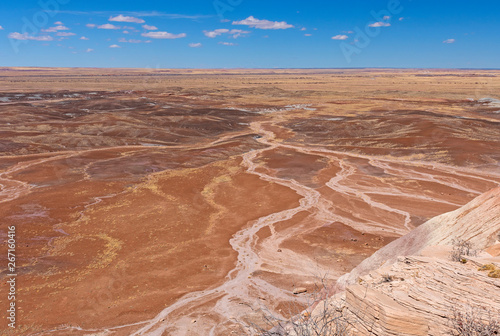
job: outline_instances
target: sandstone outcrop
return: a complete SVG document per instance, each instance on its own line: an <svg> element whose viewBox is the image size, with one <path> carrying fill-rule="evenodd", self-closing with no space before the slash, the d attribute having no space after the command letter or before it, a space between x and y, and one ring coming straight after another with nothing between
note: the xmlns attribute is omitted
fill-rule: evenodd
<svg viewBox="0 0 500 336"><path fill-rule="evenodd" d="M360 278L360 283L348 286L345 292L345 307L349 314L353 314L357 317L355 325L360 334L371 335L444 335L450 330L453 311L466 312L476 307L479 311L485 310L483 316L488 319L487 311L497 318L500 314L500 279L488 277L488 272L478 270L481 266L492 263L500 266L500 257L489 257L484 255L476 258L470 257L467 263L454 262L437 256L432 257L414 256L402 257L388 269L383 268Z"/></svg>
<svg viewBox="0 0 500 336"><path fill-rule="evenodd" d="M498 243L500 230L500 186L490 191L485 193L458 209L435 217L418 227L406 235L392 242L366 259L349 273L339 279L338 286L344 286L355 283L358 278L372 270L377 269L383 265L395 262L398 256L419 255L427 246L444 245L451 245L454 239L460 239L468 241L478 250L485 250Z"/></svg>
<svg viewBox="0 0 500 336"><path fill-rule="evenodd" d="M496 188L478 197L458 210L435 217L411 232L383 248L367 259L351 272L339 280L339 285L345 290L328 300L330 309L341 310L344 317L352 321L356 334L369 335L441 335L449 333L454 312L467 312L474 309L480 318L500 319L500 279L494 277L490 270L500 268L500 256L498 256L498 235L500 231L500 188ZM452 239L463 239L469 241L480 251L470 256L464 255L462 262L451 261ZM321 315L324 311L325 304L319 304L313 312L313 316Z"/></svg>

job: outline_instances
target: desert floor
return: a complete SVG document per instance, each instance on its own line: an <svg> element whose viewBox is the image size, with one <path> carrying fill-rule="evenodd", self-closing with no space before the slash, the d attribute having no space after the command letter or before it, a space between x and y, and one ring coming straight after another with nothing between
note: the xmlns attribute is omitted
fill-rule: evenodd
<svg viewBox="0 0 500 336"><path fill-rule="evenodd" d="M321 278L330 284L378 249L432 217L457 208L500 183L500 71L439 70L207 70L71 69L0 68L0 239L5 241L8 225L17 226L18 330L4 334L43 335L215 335L242 334L238 322L258 321L263 307L285 318L307 303L308 294L293 295L294 288L305 287L312 293ZM2 243L0 255L5 283L8 247ZM7 297L6 286L0 288L0 303ZM0 320L0 329L6 330L6 319Z"/></svg>

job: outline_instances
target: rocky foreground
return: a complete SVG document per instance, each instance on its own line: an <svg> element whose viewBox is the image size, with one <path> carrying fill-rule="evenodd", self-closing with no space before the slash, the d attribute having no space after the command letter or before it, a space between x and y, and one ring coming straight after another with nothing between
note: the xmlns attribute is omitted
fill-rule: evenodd
<svg viewBox="0 0 500 336"><path fill-rule="evenodd" d="M498 322L500 314L500 197L500 188L496 188L480 196L457 210L435 217L403 237L389 244L367 259L347 275L339 279L338 286L344 290L328 300L319 303L308 320L312 320L333 310L351 323L355 334L372 335L439 335L450 334L459 314L475 315L477 322L484 318L484 323ZM477 251L464 252L459 261L454 261L450 256L457 247L457 239L470 242Z"/></svg>

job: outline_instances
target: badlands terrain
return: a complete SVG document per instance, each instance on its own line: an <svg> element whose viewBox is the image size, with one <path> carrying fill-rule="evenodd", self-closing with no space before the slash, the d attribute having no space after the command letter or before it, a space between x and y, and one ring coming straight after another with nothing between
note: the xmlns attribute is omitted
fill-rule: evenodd
<svg viewBox="0 0 500 336"><path fill-rule="evenodd" d="M8 332L6 319L0 320L0 333L11 335L242 335L241 321L258 321L261 307L289 319L289 304L304 308L319 279L340 284L351 307L360 307L360 280L373 292L372 301L393 291L376 279L388 272L436 274L428 270L429 246L449 243L465 224L452 215L451 224L431 237L404 240L412 249L397 240L414 229L434 233L431 218L461 208L475 199L475 208L488 200L488 193L500 184L500 71L441 70L215 70L0 68L0 238L5 241L8 224L17 226L18 329ZM394 259L396 268L366 275L396 255L408 255L409 261ZM476 237L481 248L493 243L479 225L479 234L459 233L466 239ZM2 278L6 278L7 246L1 243ZM0 287L0 304L7 297L6 286ZM455 273L450 271L440 275L451 282ZM391 284L407 288L414 288L400 281ZM433 251L432 263L443 263ZM485 224L498 222L498 215ZM493 192L498 205L498 190Z"/></svg>

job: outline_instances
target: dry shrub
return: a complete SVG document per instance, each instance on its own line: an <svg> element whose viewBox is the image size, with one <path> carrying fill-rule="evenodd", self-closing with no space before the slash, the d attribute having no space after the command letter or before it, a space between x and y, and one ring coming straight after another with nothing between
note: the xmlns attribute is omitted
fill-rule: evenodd
<svg viewBox="0 0 500 336"><path fill-rule="evenodd" d="M497 270L493 270L489 272L488 277L495 278L500 278L500 269L495 269Z"/></svg>
<svg viewBox="0 0 500 336"><path fill-rule="evenodd" d="M497 267L495 265L491 264L486 264L482 266L477 270L482 271L493 271L497 269Z"/></svg>
<svg viewBox="0 0 500 336"><path fill-rule="evenodd" d="M452 315L449 320L451 329L450 334L454 336L489 336L500 335L500 311L495 312L484 307L468 306L464 307L460 307L457 305L452 305Z"/></svg>
<svg viewBox="0 0 500 336"><path fill-rule="evenodd" d="M328 287L323 279L320 286L310 296L306 305L309 307L315 303L317 304L313 315L309 309L305 311L302 310L303 305L297 303L289 306L290 319L285 319L278 317L266 308L260 310L263 314L264 322L263 326L253 323L245 324L247 335L256 336L352 336L356 335L352 331L358 317L351 315L347 316L341 302L334 302L330 299L327 299Z"/></svg>
<svg viewBox="0 0 500 336"><path fill-rule="evenodd" d="M482 271L489 271L488 276L488 277L495 278L500 278L500 268L492 264L486 264L484 265L477 270Z"/></svg>
<svg viewBox="0 0 500 336"><path fill-rule="evenodd" d="M453 239L452 242L452 250L450 254L450 257L452 261L461 262L465 264L466 260L463 256L477 256L478 251L474 249L472 243L468 241L461 239Z"/></svg>
<svg viewBox="0 0 500 336"><path fill-rule="evenodd" d="M264 327L253 325L248 326L248 335L257 336L345 336L355 335L350 330L351 323L341 310L334 309L326 306L320 313L313 316L309 313L301 313L289 320L284 320L271 315L265 317L267 325Z"/></svg>
<svg viewBox="0 0 500 336"><path fill-rule="evenodd" d="M381 282L383 283L392 282L392 281L396 280L396 277L392 275L387 274L383 274L382 277Z"/></svg>

